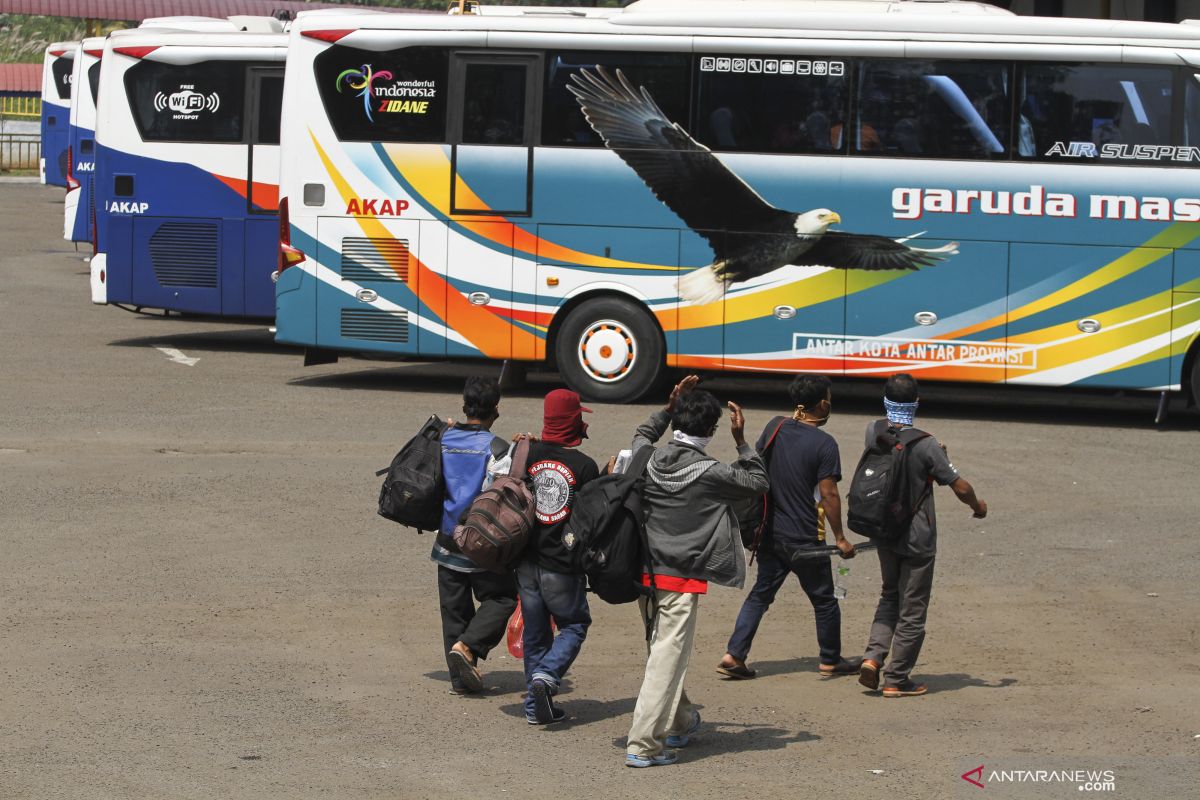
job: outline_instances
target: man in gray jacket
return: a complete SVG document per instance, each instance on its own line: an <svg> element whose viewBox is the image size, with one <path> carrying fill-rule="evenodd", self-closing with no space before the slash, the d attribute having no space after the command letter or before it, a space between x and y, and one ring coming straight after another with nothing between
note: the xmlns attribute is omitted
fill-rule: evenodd
<svg viewBox="0 0 1200 800"><path fill-rule="evenodd" d="M654 576L644 575L643 582L654 589L648 659L627 742L626 766L645 767L674 764L678 756L670 747L686 747L701 720L685 694L684 683L698 619L698 601L710 582L742 588L747 568L736 517L730 505L765 493L770 486L763 460L744 439L744 421L740 407L730 401L731 431L740 456L734 464L724 465L705 453L721 415L721 405L710 392L694 389L699 377L689 376L673 389L667 408L654 414L636 431L632 451L652 445L672 426L673 440L653 454L648 464L643 489L647 537ZM650 610L651 603L643 603L644 612Z"/></svg>

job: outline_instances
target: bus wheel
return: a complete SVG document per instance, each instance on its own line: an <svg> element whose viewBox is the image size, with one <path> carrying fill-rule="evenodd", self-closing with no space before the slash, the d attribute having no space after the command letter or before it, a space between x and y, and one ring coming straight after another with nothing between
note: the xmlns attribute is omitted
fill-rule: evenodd
<svg viewBox="0 0 1200 800"><path fill-rule="evenodd" d="M1193 356L1191 364L1190 375L1190 380L1193 405L1200 410L1200 351L1197 351Z"/></svg>
<svg viewBox="0 0 1200 800"><path fill-rule="evenodd" d="M614 297L605 297L583 303L568 314L557 334L555 348L557 366L566 383L587 399L606 402L624 402L637 400L656 387L665 372L663 339L660 330L650 315L634 302Z"/></svg>

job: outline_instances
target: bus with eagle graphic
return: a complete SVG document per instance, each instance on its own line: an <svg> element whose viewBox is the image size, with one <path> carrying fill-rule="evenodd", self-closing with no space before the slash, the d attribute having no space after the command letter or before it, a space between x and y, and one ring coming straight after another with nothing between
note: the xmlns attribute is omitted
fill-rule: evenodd
<svg viewBox="0 0 1200 800"><path fill-rule="evenodd" d="M787 4L641 0L622 9L487 9L446 17L327 12L301 15L292 28L283 103L280 256L276 287L277 341L305 346L307 364L358 353L418 358L479 358L549 364L589 399L622 402L644 396L673 369L878 376L904 371L936 380L1200 392L1196 353L1200 322L1200 204L1194 176L1200 162L1200 29L1185 25L1029 18L972 2Z"/></svg>

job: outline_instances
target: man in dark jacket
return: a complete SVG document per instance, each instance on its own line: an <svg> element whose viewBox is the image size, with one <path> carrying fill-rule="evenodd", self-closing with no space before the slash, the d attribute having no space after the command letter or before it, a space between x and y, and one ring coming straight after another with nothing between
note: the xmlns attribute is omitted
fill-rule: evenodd
<svg viewBox="0 0 1200 800"><path fill-rule="evenodd" d="M699 596L707 592L708 582L741 588L746 571L745 556L731 503L743 502L767 491L769 483L763 461L745 441L742 410L730 401L731 430L740 458L728 466L705 454L721 416L721 405L710 392L693 389L699 378L691 375L673 389L667 406L638 428L632 447L633 452L652 445L673 425L673 440L653 454L647 465L643 493L646 533L654 576L644 575L644 583L654 589L653 604L643 603L644 613L652 610L648 661L627 741L626 766L645 767L674 764L678 756L669 747L685 747L701 722L687 697L684 684L697 624Z"/></svg>
<svg viewBox="0 0 1200 800"><path fill-rule="evenodd" d="M489 431L499 416L500 389L496 379L473 376L467 379L463 394L463 412L467 420L451 424L441 439L442 471L446 488L441 526L434 543L431 557L438 565L438 584L443 637L451 679L451 692L457 694L481 692L482 684L478 663L503 637L508 619L516 605L516 583L513 574L497 575L477 567L459 551L452 538L453 530L463 513L483 488L489 485L495 475L508 473L508 445ZM476 609L472 594L480 605Z"/></svg>
<svg viewBox="0 0 1200 800"><path fill-rule="evenodd" d="M600 473L594 461L576 449L586 437L587 426L581 415L591 410L581 406L579 394L565 389L551 391L544 400L544 424L541 439L530 446L527 469L536 501L536 523L517 573L524 624L524 664L527 687L525 714L529 724L548 724L565 719L565 712L553 703L562 679L578 655L591 622L584 575L579 572L561 540L578 491ZM559 629L556 637L551 626L552 616Z"/></svg>
<svg viewBox="0 0 1200 800"><path fill-rule="evenodd" d="M794 408L790 417L777 417L767 424L756 446L767 462L771 483L769 511L764 537L757 552L758 571L756 580L742 607L717 672L739 679L753 678L756 674L745 662L759 626L787 577L794 573L813 606L819 650L819 672L824 676L858 673L859 661L842 659L840 606L836 598L830 559L791 559L798 548L818 546L826 542L825 532L831 533L843 558L853 557L855 550L843 534L840 496L837 485L842 476L839 449L833 437L821 430L831 415L831 382L825 375L801 374L794 379L788 390Z"/></svg>
<svg viewBox="0 0 1200 800"><path fill-rule="evenodd" d="M914 499L914 512L906 535L895 541L882 542L878 550L882 581L881 595L871 629L858 682L872 690L878 689L881 671L884 679L883 696L892 698L924 695L928 687L912 680L910 675L922 647L933 578L937 535L936 516L932 484L948 485L960 501L972 508L974 518L983 519L987 514L987 504L978 499L971 484L961 477L949 460L944 447L932 436L919 431L915 435L923 437L909 445L908 494ZM871 447L887 430L898 437L913 429L919 401L918 383L910 374L902 373L890 377L885 385L884 404L887 419L869 423L866 433L866 446Z"/></svg>

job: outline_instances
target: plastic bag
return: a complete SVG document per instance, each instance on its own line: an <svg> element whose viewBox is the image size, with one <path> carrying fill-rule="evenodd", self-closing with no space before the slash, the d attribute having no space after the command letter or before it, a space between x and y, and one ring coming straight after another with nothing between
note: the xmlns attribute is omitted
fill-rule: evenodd
<svg viewBox="0 0 1200 800"><path fill-rule="evenodd" d="M506 626L506 635L508 652L515 658L524 660L524 653L523 637L524 631L524 618L519 597L517 605ZM552 635L556 633L557 629L555 620L551 617L550 622Z"/></svg>

